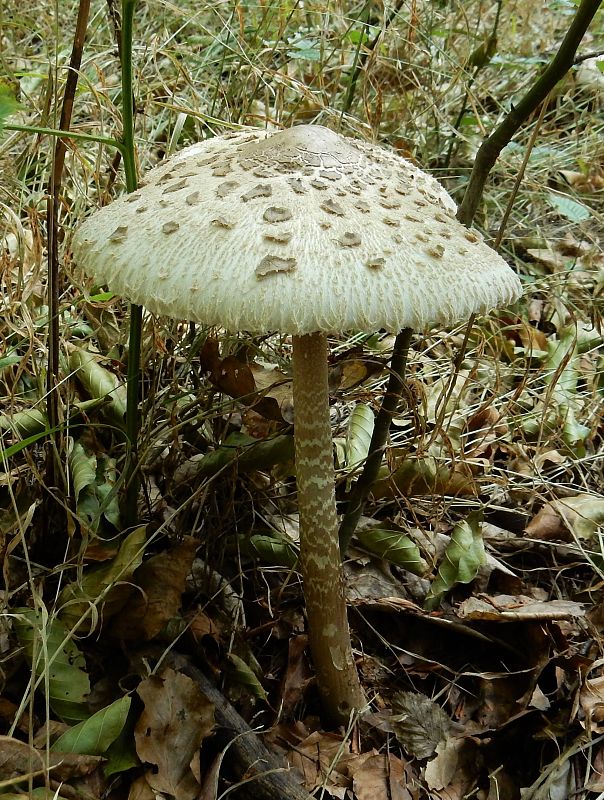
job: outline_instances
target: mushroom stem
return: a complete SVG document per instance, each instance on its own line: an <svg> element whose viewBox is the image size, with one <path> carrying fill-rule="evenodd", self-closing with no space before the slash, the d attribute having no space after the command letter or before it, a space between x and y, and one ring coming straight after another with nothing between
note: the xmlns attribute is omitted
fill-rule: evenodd
<svg viewBox="0 0 604 800"><path fill-rule="evenodd" d="M293 373L294 431L300 527L301 566L308 623L309 644L317 675L318 685L326 713L336 723L346 723L352 711L361 709L366 703L353 658L347 615L339 546L335 496L335 476L329 406L327 351L327 336L321 333L293 337Z"/></svg>

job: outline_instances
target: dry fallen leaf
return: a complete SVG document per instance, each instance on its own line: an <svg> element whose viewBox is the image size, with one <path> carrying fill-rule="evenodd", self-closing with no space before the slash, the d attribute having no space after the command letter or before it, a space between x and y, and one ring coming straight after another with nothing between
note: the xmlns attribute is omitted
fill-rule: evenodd
<svg viewBox="0 0 604 800"><path fill-rule="evenodd" d="M350 781L347 774L347 765L358 756L350 753L349 744L343 740L340 735L318 732L312 733L289 750L286 757L288 763L300 772L304 779L304 785L308 792L323 785L329 792L338 787L345 787L349 785Z"/></svg>
<svg viewBox="0 0 604 800"><path fill-rule="evenodd" d="M128 800L157 800L157 794L151 787L147 781L145 776L143 775L135 779L131 785L128 796Z"/></svg>
<svg viewBox="0 0 604 800"><path fill-rule="evenodd" d="M424 779L427 785L432 791L430 796L434 800L441 798L445 800L460 800L469 796L469 792L474 786L477 769L477 746L468 739L449 739L438 744L436 757L427 764L424 775Z"/></svg>
<svg viewBox="0 0 604 800"><path fill-rule="evenodd" d="M599 528L604 525L604 498L586 493L582 493L573 496L548 502L542 508L526 527L526 534L533 538L545 540L555 538L565 541L570 541L574 537L585 540L591 540L597 533Z"/></svg>
<svg viewBox="0 0 604 800"><path fill-rule="evenodd" d="M180 609L186 578L190 571L198 541L192 537L184 537L175 547L160 553L146 561L134 572L133 583L139 587L113 622L111 628L112 634L127 641L148 640L158 635L168 621L175 617Z"/></svg>
<svg viewBox="0 0 604 800"><path fill-rule="evenodd" d="M353 778L353 790L357 800L416 800L419 796L419 787L416 783L410 766L399 758L390 753L383 754L375 752L359 756L356 761L351 763L349 770Z"/></svg>
<svg viewBox="0 0 604 800"><path fill-rule="evenodd" d="M584 714L585 719L582 723L587 730L592 733L600 733L604 732L604 675L599 677L586 680L581 688L579 696L579 702Z"/></svg>
<svg viewBox="0 0 604 800"><path fill-rule="evenodd" d="M393 696L393 713L391 720L393 729L398 740L408 753L418 758L428 758L436 751L437 745L447 737L452 727L452 722L444 710L437 704L424 695L413 692L400 692Z"/></svg>
<svg viewBox="0 0 604 800"><path fill-rule="evenodd" d="M281 693L281 719L286 720L292 718L296 707L301 700L312 675L305 652L309 638L305 635L291 637L289 642L287 667L285 671Z"/></svg>
<svg viewBox="0 0 604 800"><path fill-rule="evenodd" d="M192 800L201 788L190 766L203 740L210 734L214 725L214 708L192 679L171 669L167 669L161 676L152 675L140 684L137 691L144 703L145 707L136 725L135 734L137 754L142 761L154 765L156 771L147 773L147 781L153 789L173 795L178 800Z"/></svg>
<svg viewBox="0 0 604 800"><path fill-rule="evenodd" d="M104 761L103 757L57 752L51 752L44 750L39 750L26 743L8 736L0 736L0 780L34 774L43 778L49 768L51 778L58 780L65 781L75 777L82 777L91 773Z"/></svg>
<svg viewBox="0 0 604 800"><path fill-rule="evenodd" d="M464 619L502 621L533 620L540 619L549 620L560 620L584 616L585 612L582 604L572 601L555 600L551 601L538 601L533 598L517 595L507 595L471 597L461 603L456 611L456 615Z"/></svg>

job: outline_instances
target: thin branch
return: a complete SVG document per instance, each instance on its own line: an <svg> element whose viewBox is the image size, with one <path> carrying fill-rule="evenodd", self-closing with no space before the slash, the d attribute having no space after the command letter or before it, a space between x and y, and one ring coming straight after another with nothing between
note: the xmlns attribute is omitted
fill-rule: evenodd
<svg viewBox="0 0 604 800"><path fill-rule="evenodd" d="M378 475L387 441L391 423L398 406L405 377L406 364L412 333L411 329L405 328L396 336L390 368L390 374L386 390L375 422L369 449L369 453L360 476L356 481L349 495L346 511L342 520L339 532L341 554L345 553L362 514L365 502Z"/></svg>
<svg viewBox="0 0 604 800"><path fill-rule="evenodd" d="M602 0L582 0L570 26L556 54L541 75L516 106L512 105L511 110L497 128L483 143L478 151L465 195L456 218L464 224L469 225L473 219L481 199L488 176L499 155L525 121L531 116L555 86L573 66L577 49L592 20L601 4Z"/></svg>
<svg viewBox="0 0 604 800"><path fill-rule="evenodd" d="M61 283L58 255L58 212L65 156L68 147L64 138L56 139L51 176L48 189L47 213L49 334L47 384L47 415L49 427L58 429L54 436L54 447L49 450L47 462L47 482L50 487L57 486L57 479L62 436L59 426L59 415L57 385L59 370L60 331L59 302ZM90 8L90 0L80 0L69 67L66 82L59 125L60 131L68 131L70 127Z"/></svg>

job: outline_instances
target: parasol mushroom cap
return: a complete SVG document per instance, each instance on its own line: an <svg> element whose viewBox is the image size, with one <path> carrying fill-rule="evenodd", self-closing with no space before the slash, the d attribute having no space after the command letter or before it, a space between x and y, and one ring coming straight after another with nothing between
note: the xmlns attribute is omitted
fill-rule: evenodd
<svg viewBox="0 0 604 800"><path fill-rule="evenodd" d="M483 242L479 233L466 228L455 219L455 203L436 180L390 150L341 136L322 126L303 125L272 134L262 131L231 133L190 146L148 173L141 188L91 215L78 230L73 241L74 260L99 283L158 314L255 333L277 331L300 335L320 331L423 329L437 324L446 325L518 299L521 291L520 281L504 260Z"/></svg>

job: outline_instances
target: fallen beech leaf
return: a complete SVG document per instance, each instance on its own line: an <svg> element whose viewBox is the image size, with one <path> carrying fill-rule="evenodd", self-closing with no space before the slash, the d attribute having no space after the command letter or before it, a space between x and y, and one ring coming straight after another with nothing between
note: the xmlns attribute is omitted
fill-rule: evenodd
<svg viewBox="0 0 604 800"><path fill-rule="evenodd" d="M192 679L171 669L167 669L161 676L152 675L140 684L137 691L144 703L145 707L135 727L136 752L142 761L155 765L156 772L147 774L147 781L154 790L171 794L178 800L192 800L198 793L200 786L191 769L190 765L202 742L210 733L214 725L214 708Z"/></svg>
<svg viewBox="0 0 604 800"><path fill-rule="evenodd" d="M305 652L309 638L305 635L292 636L289 641L287 666L285 672L281 693L281 719L287 720L293 717L294 710L302 698L311 677L311 673Z"/></svg>
<svg viewBox="0 0 604 800"><path fill-rule="evenodd" d="M417 758L428 758L436 751L437 745L447 737L452 727L452 722L444 710L437 704L424 695L413 692L400 692L393 696L392 706L393 712L391 719L393 729L398 740L408 753Z"/></svg>
<svg viewBox="0 0 604 800"><path fill-rule="evenodd" d="M151 787L147 781L146 776L142 775L134 780L130 788L128 796L128 800L157 800L157 794Z"/></svg>
<svg viewBox="0 0 604 800"><path fill-rule="evenodd" d="M470 791L474 786L477 769L477 746L468 739L449 739L438 744L436 757L427 764L424 775L424 779L428 787L437 793L430 797L446 798L448 800L460 800L469 796Z"/></svg>
<svg viewBox="0 0 604 800"><path fill-rule="evenodd" d="M536 262L543 265L554 272L562 270L565 268L566 262L564 258L553 250L545 248L530 248L525 252Z"/></svg>
<svg viewBox="0 0 604 800"><path fill-rule="evenodd" d="M568 530L561 517L550 503L546 503L527 525L525 531L526 535L531 538L546 541L555 539L565 541L569 541L571 538Z"/></svg>
<svg viewBox="0 0 604 800"><path fill-rule="evenodd" d="M328 791L332 791L334 787L343 787L349 785L349 779L346 773L346 766L358 756L350 753L349 744L343 741L341 736L335 734L323 733L317 731L307 737L287 753L287 760L291 766L297 769L303 775L305 788L309 791L323 785Z"/></svg>
<svg viewBox="0 0 604 800"><path fill-rule="evenodd" d="M146 561L135 571L132 582L139 587L139 591L134 591L125 606L114 620L111 630L114 635L127 641L148 640L159 634L169 620L176 616L179 610L187 576L190 571L198 541L192 537L184 537L175 547L160 553Z"/></svg>
<svg viewBox="0 0 604 800"><path fill-rule="evenodd" d="M391 753L381 754L374 752L364 759L358 759L358 766L353 762L350 768L353 778L353 789L357 800L415 800L419 797L419 787L413 785L413 776L405 763Z"/></svg>

